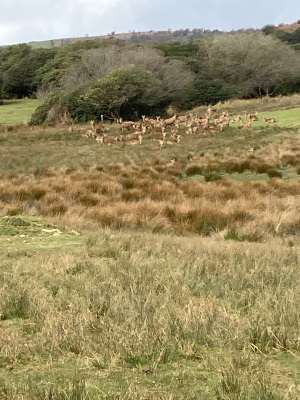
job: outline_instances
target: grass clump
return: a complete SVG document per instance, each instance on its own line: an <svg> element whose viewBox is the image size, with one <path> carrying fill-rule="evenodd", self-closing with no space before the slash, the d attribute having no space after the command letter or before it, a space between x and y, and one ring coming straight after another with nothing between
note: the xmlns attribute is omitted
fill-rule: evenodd
<svg viewBox="0 0 300 400"><path fill-rule="evenodd" d="M191 165L186 168L186 175L188 176L199 175L203 175L203 167L198 165Z"/></svg>
<svg viewBox="0 0 300 400"><path fill-rule="evenodd" d="M222 176L218 173L215 171L207 171L209 172L205 172L204 177L205 181L208 182L214 182L222 179Z"/></svg>
<svg viewBox="0 0 300 400"><path fill-rule="evenodd" d="M269 177L270 178L283 178L282 172L275 169L269 169L267 172L267 174Z"/></svg>

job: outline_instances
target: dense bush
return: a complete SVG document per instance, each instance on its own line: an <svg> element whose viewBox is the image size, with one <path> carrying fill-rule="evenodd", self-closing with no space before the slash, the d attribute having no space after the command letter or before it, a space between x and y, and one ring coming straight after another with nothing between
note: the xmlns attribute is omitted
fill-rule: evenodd
<svg viewBox="0 0 300 400"><path fill-rule="evenodd" d="M31 118L29 122L29 125L41 125L47 123L51 124L54 122L52 121L47 121L47 119L48 113L51 108L52 107L57 104L60 104L62 96L62 94L60 91L56 91L51 93L44 102L44 103L39 106L34 113Z"/></svg>
<svg viewBox="0 0 300 400"><path fill-rule="evenodd" d="M213 105L219 102L227 100L231 98L237 97L238 88L232 85L227 84L223 81L219 79L207 79L205 76L201 75L196 78L195 82L194 87L190 94L190 99L189 99L191 107L203 104L211 104Z"/></svg>

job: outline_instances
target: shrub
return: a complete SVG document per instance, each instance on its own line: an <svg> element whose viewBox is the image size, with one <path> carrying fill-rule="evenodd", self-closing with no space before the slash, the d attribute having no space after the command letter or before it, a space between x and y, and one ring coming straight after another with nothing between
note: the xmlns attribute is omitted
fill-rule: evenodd
<svg viewBox="0 0 300 400"><path fill-rule="evenodd" d="M267 176L268 174L269 178L275 178L273 177L281 178L283 177L282 173L279 171L275 169L270 169L267 172Z"/></svg>
<svg viewBox="0 0 300 400"><path fill-rule="evenodd" d="M20 291L12 290L10 295L3 304L1 312L1 319L6 320L4 319L9 319L18 318L25 319L29 318L30 310L30 302L28 294L26 291Z"/></svg>
<svg viewBox="0 0 300 400"><path fill-rule="evenodd" d="M61 99L62 94L59 90L54 92L50 93L46 100L37 108L31 117L31 118L28 124L31 125L41 125L47 123L47 119L48 113L52 107L60 102L60 97Z"/></svg>
<svg viewBox="0 0 300 400"><path fill-rule="evenodd" d="M203 168L201 166L197 165L190 165L190 166L186 168L186 175L188 176L199 175L203 175Z"/></svg>
<svg viewBox="0 0 300 400"><path fill-rule="evenodd" d="M241 240L238 233L235 229L232 229L228 231L224 237L225 240L230 240L241 241Z"/></svg>
<svg viewBox="0 0 300 400"><path fill-rule="evenodd" d="M135 185L134 180L133 180L130 178L126 179L125 179L121 181L121 183L123 187L123 189L130 189L134 188Z"/></svg>
<svg viewBox="0 0 300 400"><path fill-rule="evenodd" d="M221 180L222 178L221 174L220 176L216 171L212 171L210 172L206 172L204 176L205 181L208 182L214 182L218 180Z"/></svg>
<svg viewBox="0 0 300 400"><path fill-rule="evenodd" d="M255 169L256 173L260 174L263 173L268 173L269 170L274 168L272 166L268 164L262 163L263 164L258 164Z"/></svg>
<svg viewBox="0 0 300 400"><path fill-rule="evenodd" d="M229 160L224 164L225 170L228 173L232 173L236 172L241 173L245 172L245 171L250 169L250 162L246 160L240 162L236 161L231 161Z"/></svg>

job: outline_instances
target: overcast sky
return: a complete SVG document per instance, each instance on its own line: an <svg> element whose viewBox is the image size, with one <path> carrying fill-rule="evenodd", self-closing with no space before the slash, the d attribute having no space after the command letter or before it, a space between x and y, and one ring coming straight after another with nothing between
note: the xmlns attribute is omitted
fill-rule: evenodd
<svg viewBox="0 0 300 400"><path fill-rule="evenodd" d="M168 0L30 0L0 0L1 11L0 16L0 45L3 45L61 38L101 35L115 31L117 33L125 33L133 30L137 31L197 28L226 30L227 31L243 28L260 28L267 24L291 23L300 19L300 0Z"/></svg>

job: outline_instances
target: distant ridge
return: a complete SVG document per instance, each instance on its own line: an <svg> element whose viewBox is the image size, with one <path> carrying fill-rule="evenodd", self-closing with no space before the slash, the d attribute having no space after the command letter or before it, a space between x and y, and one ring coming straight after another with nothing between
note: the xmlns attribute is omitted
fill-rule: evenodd
<svg viewBox="0 0 300 400"><path fill-rule="evenodd" d="M201 28L202 29L184 29L178 30L156 31L151 30L149 31L138 32L134 31L126 33L118 33L113 32L107 35L93 36L89 36L69 38L56 39L45 41L35 41L28 43L34 48L41 48L64 47L68 45L79 41L94 40L118 40L123 41L128 44L141 44L157 42L191 42L197 39L204 39L212 36L226 34L230 33L249 32L259 31L259 29L248 29L246 30L242 29L235 31L227 32L216 30L209 30Z"/></svg>
<svg viewBox="0 0 300 400"><path fill-rule="evenodd" d="M243 32L258 32L265 29L242 29L229 31L212 30L201 28L194 28L196 29L164 30L156 31L152 30L148 31L130 31L127 33L118 33L112 32L106 35L91 36L87 35L83 37L64 38L41 41L34 41L27 43L34 48L55 48L64 47L79 41L94 40L120 40L127 44L138 44L166 42L191 42L197 39L204 39L213 36L227 34L231 34ZM292 33L299 29L300 29L300 20L296 21L296 22L289 24L282 23L277 26L271 25L267 25L278 31L280 30L288 33ZM7 46L0 46L0 49L5 47Z"/></svg>

